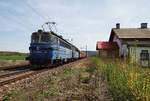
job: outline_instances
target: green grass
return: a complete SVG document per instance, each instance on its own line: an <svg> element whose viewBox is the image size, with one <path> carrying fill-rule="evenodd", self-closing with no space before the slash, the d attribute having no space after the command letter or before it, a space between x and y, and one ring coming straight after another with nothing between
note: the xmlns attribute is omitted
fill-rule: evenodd
<svg viewBox="0 0 150 101"><path fill-rule="evenodd" d="M0 52L0 60L25 60L25 58L27 55L23 53L11 52Z"/></svg>
<svg viewBox="0 0 150 101"><path fill-rule="evenodd" d="M135 65L131 64L124 63L118 60L105 60L105 61L97 57L93 57L92 59L94 63L98 66L99 71L106 77L109 86L109 90L112 95L114 99L114 101L150 101L150 72L149 68L142 68Z"/></svg>

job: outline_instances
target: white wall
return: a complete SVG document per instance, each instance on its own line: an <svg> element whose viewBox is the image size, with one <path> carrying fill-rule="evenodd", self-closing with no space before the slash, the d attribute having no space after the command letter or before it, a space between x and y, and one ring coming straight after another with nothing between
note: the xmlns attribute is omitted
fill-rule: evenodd
<svg viewBox="0 0 150 101"><path fill-rule="evenodd" d="M124 56L130 55L129 56L131 60L130 62L139 64L139 66L141 62L140 59L140 54L142 50L148 50L150 56L150 41L137 41L133 40L127 41L119 39L116 35L115 35L113 39L113 42L117 42L117 43L119 47L119 56L123 55ZM140 44L140 48L139 46ZM150 64L150 61L149 62Z"/></svg>
<svg viewBox="0 0 150 101"><path fill-rule="evenodd" d="M142 50L148 50L148 51L150 55L150 47L138 47L130 46L129 49L129 56L131 60L131 62L134 62L140 64L140 54ZM149 62L150 62L150 61L149 60Z"/></svg>

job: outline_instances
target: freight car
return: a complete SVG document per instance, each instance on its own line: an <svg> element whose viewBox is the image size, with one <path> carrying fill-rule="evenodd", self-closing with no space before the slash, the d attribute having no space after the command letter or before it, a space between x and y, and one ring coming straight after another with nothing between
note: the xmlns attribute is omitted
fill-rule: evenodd
<svg viewBox="0 0 150 101"><path fill-rule="evenodd" d="M80 58L80 53L79 49L64 39L62 36L58 35L52 31L48 32L42 30L38 30L37 32L32 33L30 46L29 48L30 54L28 58L27 59L29 60L30 64L36 64L45 65L49 64L52 65L60 63L64 63L66 62L75 60Z"/></svg>
<svg viewBox="0 0 150 101"><path fill-rule="evenodd" d="M80 59L84 58L88 57L87 56L86 52L82 51L80 51Z"/></svg>

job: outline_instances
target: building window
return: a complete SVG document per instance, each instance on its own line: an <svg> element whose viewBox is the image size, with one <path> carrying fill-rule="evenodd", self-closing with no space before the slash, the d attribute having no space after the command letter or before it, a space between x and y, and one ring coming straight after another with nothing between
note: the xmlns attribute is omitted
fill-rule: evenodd
<svg viewBox="0 0 150 101"><path fill-rule="evenodd" d="M140 56L142 61L143 60L149 60L149 55L148 50L142 50Z"/></svg>

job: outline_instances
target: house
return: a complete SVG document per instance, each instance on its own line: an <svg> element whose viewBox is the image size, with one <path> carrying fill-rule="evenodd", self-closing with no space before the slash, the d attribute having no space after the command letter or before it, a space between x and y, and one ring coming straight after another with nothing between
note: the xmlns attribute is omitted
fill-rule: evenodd
<svg viewBox="0 0 150 101"><path fill-rule="evenodd" d="M128 58L130 61L131 62L139 64L143 66L150 66L150 55L149 57L150 51L150 28L147 27L147 23L141 23L141 26L138 28L120 28L120 24L118 22L116 25L116 28L112 28L109 40L110 43L115 42L116 42L119 48L119 56L123 58Z"/></svg>
<svg viewBox="0 0 150 101"><path fill-rule="evenodd" d="M116 42L112 42L98 41L96 45L97 54L101 57L106 58L117 58L119 55L119 48Z"/></svg>

